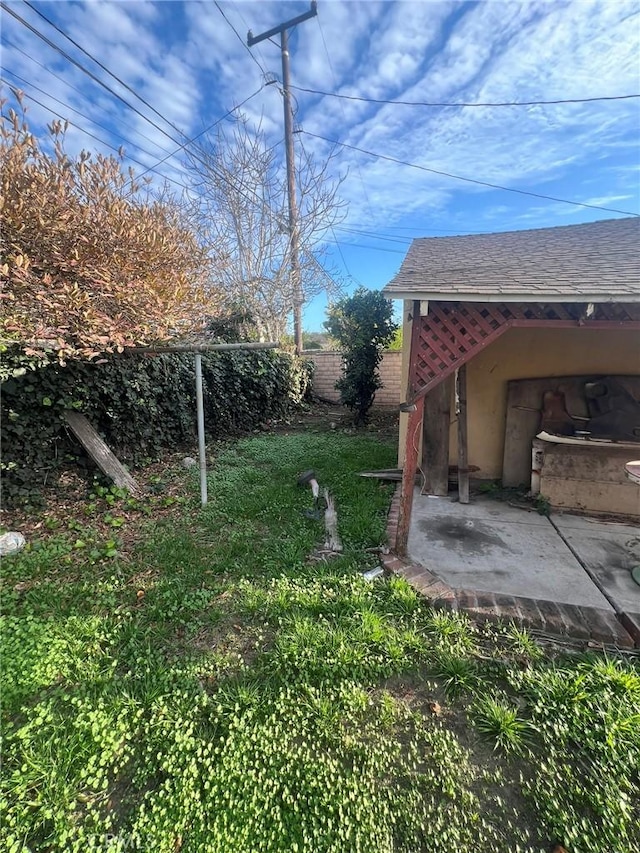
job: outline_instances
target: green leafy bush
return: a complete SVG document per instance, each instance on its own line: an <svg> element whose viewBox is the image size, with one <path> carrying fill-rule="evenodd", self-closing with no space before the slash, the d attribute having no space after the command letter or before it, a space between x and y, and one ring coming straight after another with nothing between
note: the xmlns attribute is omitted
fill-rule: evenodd
<svg viewBox="0 0 640 853"><path fill-rule="evenodd" d="M135 464L152 457L163 447L177 447L193 440L195 433L195 385L193 356L189 354L165 354L152 357L139 355L113 357L100 364L71 361L65 368L55 363L8 379L2 386L2 468L4 501L10 503L32 501L45 481L50 482L56 471L70 462L87 464L75 439L69 435L62 417L65 408L83 412L118 455L126 462ZM210 436L219 437L252 429L268 419L284 417L303 398L309 383L310 373L307 364L288 354L269 351L237 351L206 354L202 358L206 426Z"/></svg>
<svg viewBox="0 0 640 853"><path fill-rule="evenodd" d="M365 424L377 390L382 384L377 370L385 348L393 339L397 326L392 318L393 310L392 303L378 291L368 291L364 288L358 288L351 297L346 297L333 304L328 311L329 319L324 323L327 330L338 342L343 352L344 360L343 375L334 386L340 391L341 402L354 412L354 423L357 427Z"/></svg>

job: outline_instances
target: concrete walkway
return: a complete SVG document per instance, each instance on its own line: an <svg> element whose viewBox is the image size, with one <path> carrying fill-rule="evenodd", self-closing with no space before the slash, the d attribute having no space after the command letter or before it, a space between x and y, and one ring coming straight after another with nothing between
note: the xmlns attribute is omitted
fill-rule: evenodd
<svg viewBox="0 0 640 853"><path fill-rule="evenodd" d="M533 598L542 598L563 603L607 608L611 605L587 574L570 549L547 518L533 511L522 510L485 497L476 498L468 505L452 502L450 498L432 498L416 494L414 500L408 547L408 552L412 560L434 570L452 586Z"/></svg>
<svg viewBox="0 0 640 853"><path fill-rule="evenodd" d="M640 645L640 588L631 577L630 570L640 563L640 527L575 516L554 514L549 518L486 496L473 496L470 504L464 506L449 497L433 498L415 492L406 558L389 557L387 568L402 575L432 600L486 619L501 619L559 634L621 646ZM399 500L399 489L389 516L388 536L393 547Z"/></svg>

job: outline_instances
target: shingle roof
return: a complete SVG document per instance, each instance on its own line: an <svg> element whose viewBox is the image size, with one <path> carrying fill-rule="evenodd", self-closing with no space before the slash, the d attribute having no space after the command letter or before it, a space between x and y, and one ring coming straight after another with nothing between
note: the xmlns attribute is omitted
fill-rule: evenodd
<svg viewBox="0 0 640 853"><path fill-rule="evenodd" d="M386 296L395 298L467 301L580 301L640 301L640 218L631 217L584 224L490 234L414 239L398 272L382 291Z"/></svg>

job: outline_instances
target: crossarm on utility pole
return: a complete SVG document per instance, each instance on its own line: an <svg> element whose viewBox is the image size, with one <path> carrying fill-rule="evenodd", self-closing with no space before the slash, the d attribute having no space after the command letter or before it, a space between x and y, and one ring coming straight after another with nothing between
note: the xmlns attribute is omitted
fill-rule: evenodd
<svg viewBox="0 0 640 853"><path fill-rule="evenodd" d="M309 11L300 15L261 34L254 37L251 31L248 32L247 41L249 48L260 42L270 38L275 35L293 27L317 15L317 4L316 0L311 0Z"/></svg>

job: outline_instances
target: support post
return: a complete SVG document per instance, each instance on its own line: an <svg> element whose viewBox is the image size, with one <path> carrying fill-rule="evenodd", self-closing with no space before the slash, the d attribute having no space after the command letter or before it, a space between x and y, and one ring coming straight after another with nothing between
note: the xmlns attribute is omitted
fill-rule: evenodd
<svg viewBox="0 0 640 853"><path fill-rule="evenodd" d="M409 415L405 437L405 449L399 514L396 541L396 552L402 556L406 555L418 459L420 433L424 410L424 396L414 400L416 372L420 340L421 324L420 301L413 299L411 315L411 333L409 367L405 403Z"/></svg>
<svg viewBox="0 0 640 853"><path fill-rule="evenodd" d="M205 440L204 406L203 401L202 362L202 355L196 352L195 358L196 393L197 409L197 421L198 437L199 457L201 502L202 506L206 505L208 500L207 487L206 453Z"/></svg>
<svg viewBox="0 0 640 853"><path fill-rule="evenodd" d="M469 483L468 450L467 407L467 378L466 363L457 370L458 425L458 479L459 501L463 504L469 504Z"/></svg>
<svg viewBox="0 0 640 853"><path fill-rule="evenodd" d="M291 261L290 265L293 288L293 309L295 350L298 355L303 351L302 333L302 313L303 297L299 258L299 238L298 215L295 176L295 164L293 134L293 113L291 104L289 51L288 46L288 30L293 27L317 15L317 3L313 1L309 11L254 37L249 30L247 42L250 47L277 34L281 35L281 49L284 119L285 150L286 160Z"/></svg>
<svg viewBox="0 0 640 853"><path fill-rule="evenodd" d="M424 397L420 397L414 404L415 408L409 412L407 428L401 495L396 542L396 552L401 556L406 555L407 551L408 538L415 485L415 478L417 469L418 447L424 409Z"/></svg>
<svg viewBox="0 0 640 853"><path fill-rule="evenodd" d="M446 496L448 492L449 468L449 444L451 413L451 401L453 386L453 377L448 377L426 394L424 416L422 452L422 470L425 478L422 490L423 494L438 496Z"/></svg>

